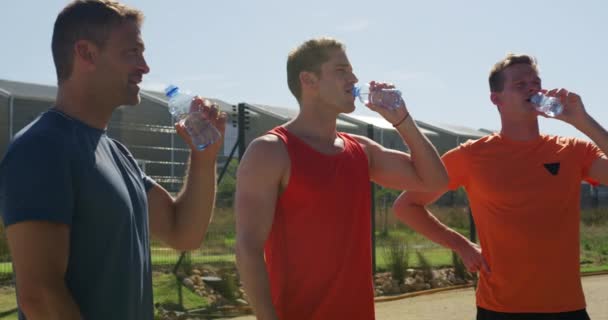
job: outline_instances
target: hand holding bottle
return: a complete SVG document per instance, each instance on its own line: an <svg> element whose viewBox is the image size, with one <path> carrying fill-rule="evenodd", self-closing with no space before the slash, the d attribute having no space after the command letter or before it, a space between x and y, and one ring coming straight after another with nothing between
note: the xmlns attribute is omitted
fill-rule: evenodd
<svg viewBox="0 0 608 320"><path fill-rule="evenodd" d="M166 95L169 99L168 105L170 113L172 114L176 122L176 132L190 145L193 150L203 150L210 146L215 145L214 149L218 149L220 143L215 143L222 138L225 129L226 115L224 112L220 112L218 107L207 100L200 97L181 93L176 86L169 86L165 91Z"/></svg>
<svg viewBox="0 0 608 320"><path fill-rule="evenodd" d="M563 107L561 112L553 117L556 119L561 120L574 126L580 130L580 128L585 126L590 118L582 101L582 99L579 95L564 88L559 89L545 90L540 90L544 95L558 100Z"/></svg>
<svg viewBox="0 0 608 320"><path fill-rule="evenodd" d="M355 88L352 93L370 109L377 112L385 118L389 122L394 125L399 124L409 113L399 90L395 89L394 85L388 83L371 81L369 84L365 84Z"/></svg>

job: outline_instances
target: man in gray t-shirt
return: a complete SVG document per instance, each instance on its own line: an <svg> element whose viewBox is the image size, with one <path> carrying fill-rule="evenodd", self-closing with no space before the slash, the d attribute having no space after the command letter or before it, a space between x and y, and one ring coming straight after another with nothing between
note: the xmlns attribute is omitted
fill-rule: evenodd
<svg viewBox="0 0 608 320"><path fill-rule="evenodd" d="M149 240L151 235L179 250L190 250L200 246L210 220L215 197L215 160L221 144L221 140L201 151L195 149L182 124L176 124L177 133L191 146L189 175L180 194L176 199L141 171L131 154L123 145L107 136L106 129L114 109L121 105L136 105L140 101L138 85L149 69L143 57L143 42L140 35L142 15L139 11L111 1L79 0L67 5L55 22L52 45L59 85L56 105L17 134L0 164L0 203L16 275L17 297L21 319L151 320L153 316L150 249ZM197 97L192 103L220 132L224 131L226 115Z"/></svg>

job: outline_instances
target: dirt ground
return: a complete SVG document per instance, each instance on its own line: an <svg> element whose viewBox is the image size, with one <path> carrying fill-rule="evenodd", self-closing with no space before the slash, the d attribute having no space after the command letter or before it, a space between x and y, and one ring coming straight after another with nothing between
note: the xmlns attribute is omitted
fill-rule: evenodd
<svg viewBox="0 0 608 320"><path fill-rule="evenodd" d="M474 291L472 288L468 288L437 293L399 300L386 302L376 303L376 320L401 320L405 319L426 320L452 320L475 319L475 306ZM608 275L602 275L600 276L591 276L582 278L583 286L587 302L587 310L592 320L608 320ZM256 317L250 316L234 318L232 320L252 320Z"/></svg>

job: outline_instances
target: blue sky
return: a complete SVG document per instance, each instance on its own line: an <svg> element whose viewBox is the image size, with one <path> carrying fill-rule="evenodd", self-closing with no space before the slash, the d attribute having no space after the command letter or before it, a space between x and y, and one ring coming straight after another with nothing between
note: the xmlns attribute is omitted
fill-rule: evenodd
<svg viewBox="0 0 608 320"><path fill-rule="evenodd" d="M490 66L509 52L533 54L539 59L544 88L565 87L581 95L589 113L607 127L608 112L605 94L608 83L608 45L605 39L608 28L608 5L602 0L582 1L486 1L477 0L447 1L335 1L321 0L295 1L233 0L227 1L181 0L169 1L129 0L124 2L143 10L146 16L143 31L147 58L152 70L144 79L144 87L158 90L171 82L204 96L218 98L231 103L246 102L298 108L287 87L285 65L288 52L303 41L316 36L332 36L344 42L355 72L361 81L382 80L393 83L401 90L413 117L434 124L446 123L476 128L500 129L499 115L489 100L487 77ZM57 14L68 1L61 0L27 1L5 0L0 5L0 27L3 43L0 53L0 78L54 85L55 76L50 49L53 22ZM561 121L541 119L541 130L547 133L585 137ZM357 113L370 114L363 106L357 105Z"/></svg>

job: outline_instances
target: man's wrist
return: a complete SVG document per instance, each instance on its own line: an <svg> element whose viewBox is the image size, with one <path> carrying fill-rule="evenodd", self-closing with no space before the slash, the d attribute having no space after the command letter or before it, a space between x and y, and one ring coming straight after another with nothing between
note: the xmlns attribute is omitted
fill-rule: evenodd
<svg viewBox="0 0 608 320"><path fill-rule="evenodd" d="M397 121L397 122L392 124L393 127L396 128L402 124L410 117L410 113L408 111L405 116L403 116L401 120Z"/></svg>

